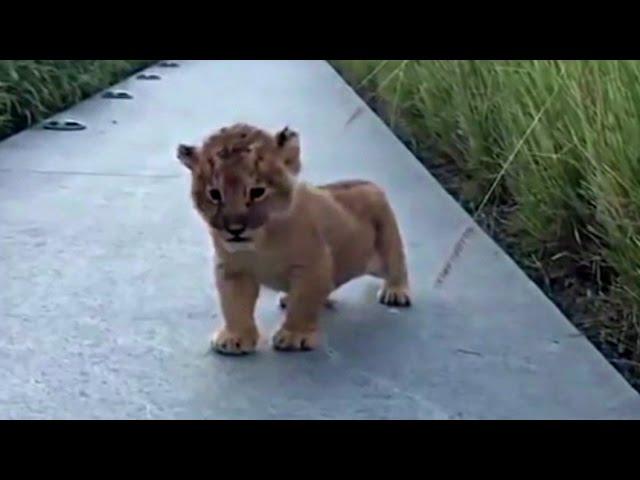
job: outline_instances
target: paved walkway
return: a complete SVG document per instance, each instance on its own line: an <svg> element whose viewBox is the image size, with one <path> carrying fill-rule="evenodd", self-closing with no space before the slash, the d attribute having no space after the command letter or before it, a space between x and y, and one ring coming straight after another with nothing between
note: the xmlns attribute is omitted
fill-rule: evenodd
<svg viewBox="0 0 640 480"><path fill-rule="evenodd" d="M71 117L88 125L84 131L58 132L34 128L0 144L0 418L142 418L481 419L640 418L640 397L614 370L493 242L489 240L325 62L261 62L191 61L175 69L151 68L162 80L129 80L118 86L134 94L134 100L90 99L58 117ZM212 129L239 120L274 129L288 124L302 132L305 178L318 183L346 177L365 177L386 186L405 234L414 289L414 308L409 311L388 310L374 302L377 281L366 279L351 283L337 293L338 310L325 313L326 347L306 354L278 354L263 343L256 355L233 359L208 353L208 336L220 321L212 289L211 252L207 236L190 204L188 175L173 156L178 142L198 141ZM276 328L280 316L273 293L263 292L258 313L265 338ZM437 276L461 235L463 248L445 276Z"/></svg>

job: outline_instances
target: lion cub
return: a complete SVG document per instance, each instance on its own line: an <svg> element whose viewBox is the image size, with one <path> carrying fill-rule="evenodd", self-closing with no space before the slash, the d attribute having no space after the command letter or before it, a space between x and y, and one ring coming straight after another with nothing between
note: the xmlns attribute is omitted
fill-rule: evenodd
<svg viewBox="0 0 640 480"><path fill-rule="evenodd" d="M254 310L261 285L286 293L286 319L273 337L273 347L279 350L310 350L318 345L318 317L331 292L352 279L365 275L372 275L385 281L378 298L383 305L410 306L408 277L402 240L394 214L382 190L373 183L361 180L344 181L318 187L296 180L301 167L299 135L288 128L274 134L246 124L238 124L216 131L200 147L180 145L177 150L178 159L192 172L191 196L195 207L210 231L216 254L215 277L225 324L211 342L219 353L240 354L254 352L259 335L254 318Z"/></svg>

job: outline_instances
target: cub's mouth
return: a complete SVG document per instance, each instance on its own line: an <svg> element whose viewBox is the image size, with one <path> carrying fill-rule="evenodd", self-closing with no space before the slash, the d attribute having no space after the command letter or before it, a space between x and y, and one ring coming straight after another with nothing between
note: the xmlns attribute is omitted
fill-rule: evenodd
<svg viewBox="0 0 640 480"><path fill-rule="evenodd" d="M252 251L255 247L252 238L243 236L234 236L229 238L225 238L223 244L225 249L229 252L235 252Z"/></svg>
<svg viewBox="0 0 640 480"><path fill-rule="evenodd" d="M227 242L232 243L245 243L250 242L253 240L251 238L240 236L233 236L235 237L227 238L226 240Z"/></svg>

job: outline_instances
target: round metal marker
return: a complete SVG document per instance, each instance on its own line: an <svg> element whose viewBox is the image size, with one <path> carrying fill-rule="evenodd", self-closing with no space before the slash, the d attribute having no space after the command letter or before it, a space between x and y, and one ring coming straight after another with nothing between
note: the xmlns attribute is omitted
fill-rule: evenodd
<svg viewBox="0 0 640 480"><path fill-rule="evenodd" d="M47 130L64 131L72 131L83 130L87 128L84 124L74 120L51 120L43 123L43 128Z"/></svg>
<svg viewBox="0 0 640 480"><path fill-rule="evenodd" d="M133 96L129 93L123 90L109 90L111 91L106 91L102 96L102 98L107 99L133 99Z"/></svg>

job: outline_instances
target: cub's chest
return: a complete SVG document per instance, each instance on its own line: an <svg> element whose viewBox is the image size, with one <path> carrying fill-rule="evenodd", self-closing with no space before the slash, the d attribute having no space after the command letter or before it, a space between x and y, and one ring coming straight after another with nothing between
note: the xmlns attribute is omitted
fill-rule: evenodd
<svg viewBox="0 0 640 480"><path fill-rule="evenodd" d="M252 276L260 284L274 290L284 292L288 291L289 283L290 263L281 255L273 253L256 252L252 252L241 255L234 255L225 262L231 268L242 271Z"/></svg>
<svg viewBox="0 0 640 480"><path fill-rule="evenodd" d="M255 277L259 283L274 290L286 292L289 288L289 277L290 269L289 262L285 261L282 257L274 256L265 256L257 255L255 263L252 267Z"/></svg>

